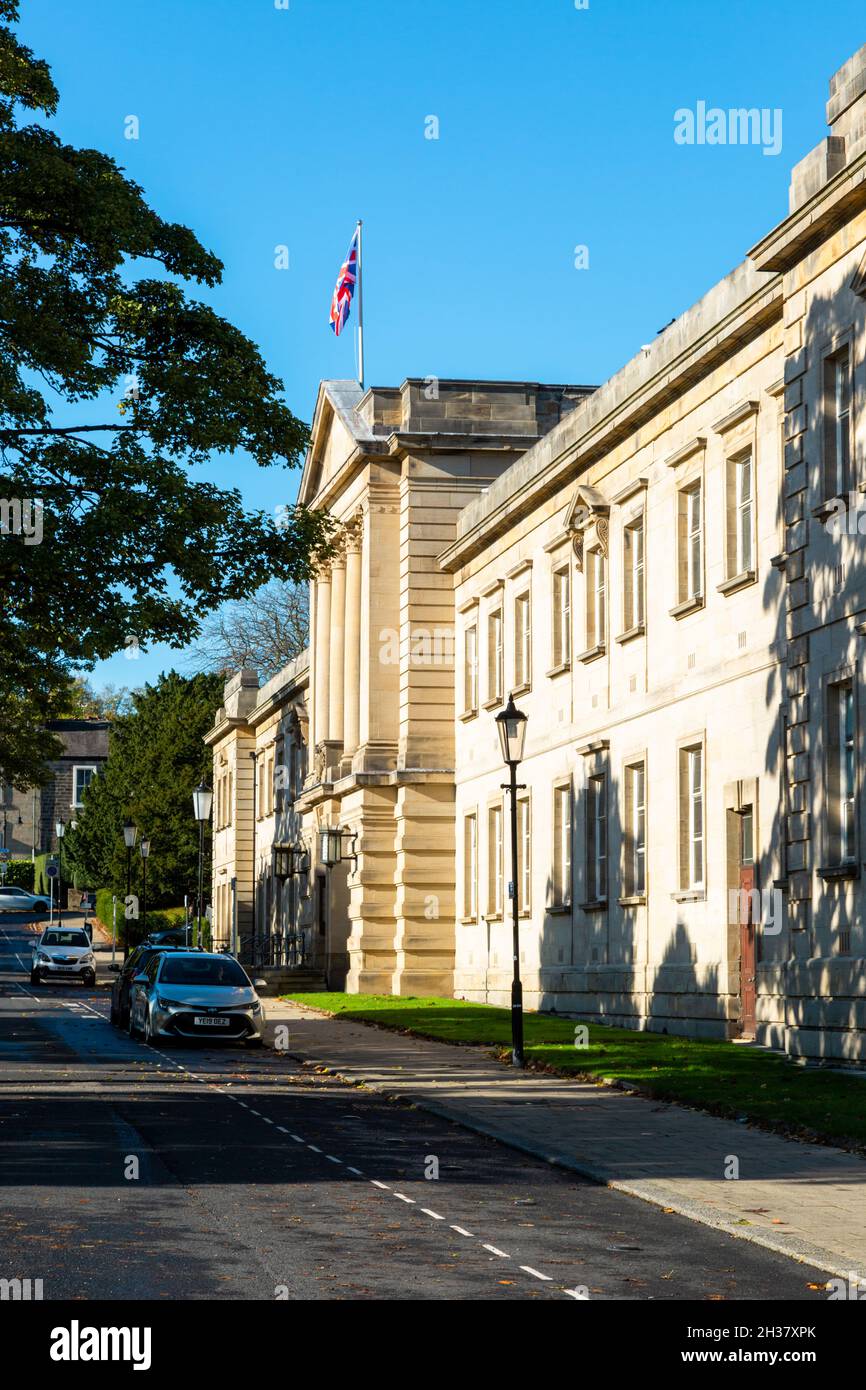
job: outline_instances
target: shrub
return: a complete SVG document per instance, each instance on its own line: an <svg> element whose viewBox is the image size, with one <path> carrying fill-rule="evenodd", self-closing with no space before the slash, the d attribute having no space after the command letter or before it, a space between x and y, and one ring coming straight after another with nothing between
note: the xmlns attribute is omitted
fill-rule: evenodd
<svg viewBox="0 0 866 1390"><path fill-rule="evenodd" d="M35 864L29 859L7 861L5 876L2 881L7 886L21 887L29 891L34 891L34 876Z"/></svg>

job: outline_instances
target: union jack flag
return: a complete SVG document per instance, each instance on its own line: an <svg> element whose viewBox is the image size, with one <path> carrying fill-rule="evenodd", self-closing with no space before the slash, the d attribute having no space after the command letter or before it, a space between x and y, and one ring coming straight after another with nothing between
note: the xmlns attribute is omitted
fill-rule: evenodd
<svg viewBox="0 0 866 1390"><path fill-rule="evenodd" d="M332 299L330 314L330 324L336 336L340 335L349 317L351 304L357 282L358 268L358 251L359 229L356 227L346 259L341 268Z"/></svg>

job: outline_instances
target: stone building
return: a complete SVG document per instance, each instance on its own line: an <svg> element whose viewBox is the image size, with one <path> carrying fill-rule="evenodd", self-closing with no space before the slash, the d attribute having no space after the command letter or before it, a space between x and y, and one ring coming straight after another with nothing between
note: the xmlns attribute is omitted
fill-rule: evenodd
<svg viewBox="0 0 866 1390"><path fill-rule="evenodd" d="M643 1028L707 1036L752 1036L797 1054L863 1060L866 1032L860 664L866 625L866 570L862 565L866 368L866 46L831 79L827 138L793 169L788 214L735 269L598 390L515 383L408 381L397 391L322 383L300 500L329 510L339 523L340 549L313 587L309 670L286 675L286 700L306 706L297 726L311 756L293 805L309 871L298 879L295 911L324 926L323 968L348 990L448 994L505 1003L511 983L510 883L517 895L526 1004ZM520 777L517 864L509 864L509 809L494 718L510 691L529 720ZM344 827L344 862L322 867L317 830ZM246 686L252 711L273 698Z"/></svg>
<svg viewBox="0 0 866 1390"><path fill-rule="evenodd" d="M84 789L107 761L109 723L103 719L87 718L83 719L60 719L48 722L47 727L62 743L63 751L59 758L49 764L51 778L44 787L23 791L0 782L0 845L10 850L13 858L26 858L57 850L56 820L71 821L80 805Z"/></svg>

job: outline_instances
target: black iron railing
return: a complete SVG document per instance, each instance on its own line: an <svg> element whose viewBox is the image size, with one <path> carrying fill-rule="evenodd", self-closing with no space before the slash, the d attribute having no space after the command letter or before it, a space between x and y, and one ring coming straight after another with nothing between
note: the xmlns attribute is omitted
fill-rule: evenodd
<svg viewBox="0 0 866 1390"><path fill-rule="evenodd" d="M300 969L309 965L310 961L304 931L297 932L293 931L283 935L260 936L249 935L241 937L239 945L239 959L242 964L251 966L256 969L279 968Z"/></svg>

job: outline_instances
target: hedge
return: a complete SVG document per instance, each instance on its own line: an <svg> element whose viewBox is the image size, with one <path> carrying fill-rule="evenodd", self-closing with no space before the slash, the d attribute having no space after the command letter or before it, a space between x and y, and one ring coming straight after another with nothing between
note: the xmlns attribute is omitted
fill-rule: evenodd
<svg viewBox="0 0 866 1390"><path fill-rule="evenodd" d="M122 895L117 895L117 939L120 944L125 943L127 925L131 926L130 942L137 942L147 934L183 926L185 921L185 910L182 905L147 912L144 919L132 919L128 925L124 915L124 899ZM113 912L111 888L97 889L95 917L111 936ZM210 939L210 924L205 921L205 942L209 947ZM193 923L193 939L195 942L195 923Z"/></svg>
<svg viewBox="0 0 866 1390"><path fill-rule="evenodd" d="M1 880L7 886L20 887L33 892L35 866L31 859L7 860L5 876Z"/></svg>

